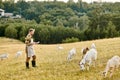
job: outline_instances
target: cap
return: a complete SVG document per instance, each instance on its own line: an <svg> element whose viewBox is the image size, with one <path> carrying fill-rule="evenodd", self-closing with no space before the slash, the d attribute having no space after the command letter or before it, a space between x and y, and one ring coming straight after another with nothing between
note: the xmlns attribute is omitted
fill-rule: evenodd
<svg viewBox="0 0 120 80"><path fill-rule="evenodd" d="M29 32L34 31L36 30L32 28L31 29L30 27Z"/></svg>

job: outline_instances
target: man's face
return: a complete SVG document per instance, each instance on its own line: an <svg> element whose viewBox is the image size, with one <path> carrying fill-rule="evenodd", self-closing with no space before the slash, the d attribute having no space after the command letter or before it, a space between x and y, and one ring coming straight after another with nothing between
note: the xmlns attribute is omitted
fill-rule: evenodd
<svg viewBox="0 0 120 80"><path fill-rule="evenodd" d="M33 35L34 35L34 31L31 31L30 34Z"/></svg>

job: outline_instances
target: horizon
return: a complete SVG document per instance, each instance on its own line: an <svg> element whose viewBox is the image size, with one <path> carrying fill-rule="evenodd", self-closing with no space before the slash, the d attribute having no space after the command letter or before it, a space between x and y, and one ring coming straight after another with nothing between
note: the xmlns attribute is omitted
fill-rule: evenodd
<svg viewBox="0 0 120 80"><path fill-rule="evenodd" d="M120 0L82 0L82 2L92 3L93 2L110 2L115 3L116 2L120 2ZM38 1L54 1L52 0L35 0ZM56 0L59 1L68 2L68 0ZM28 2L29 1L35 1L33 0L24 0ZM79 0L74 0L74 2L77 2ZM15 0L16 3L18 0Z"/></svg>

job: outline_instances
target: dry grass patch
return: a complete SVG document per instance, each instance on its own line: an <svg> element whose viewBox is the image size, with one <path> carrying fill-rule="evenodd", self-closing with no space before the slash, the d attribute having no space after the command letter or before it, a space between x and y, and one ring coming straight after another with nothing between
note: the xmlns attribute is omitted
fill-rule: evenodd
<svg viewBox="0 0 120 80"><path fill-rule="evenodd" d="M57 44L51 45L36 45L35 47L37 58L37 63L38 67L36 68L32 68L31 65L29 70L25 69L25 53L20 57L17 59L15 59L15 55L18 50L22 50L24 52L25 44L16 40L12 39L4 38L0 38L0 54L3 53L9 53L9 59L8 59L1 61L0 62L0 80L120 80L120 68L119 71L115 71L115 73L111 79L107 78L103 78L101 75L101 71L103 71L105 67L106 63L108 59L115 55L119 55L120 57L120 38L106 39L100 40L96 40L90 41L80 42L65 44L60 44L60 45L65 48L62 50L58 50L57 48ZM91 68L90 71L83 71L85 72L80 71L78 63L81 58L81 49L86 46L90 47L90 46L93 42L95 43L98 51L98 57L97 64L96 68L92 67L89 68ZM77 53L73 58L73 60L69 63L67 63L66 57L67 59L68 51L75 46Z"/></svg>

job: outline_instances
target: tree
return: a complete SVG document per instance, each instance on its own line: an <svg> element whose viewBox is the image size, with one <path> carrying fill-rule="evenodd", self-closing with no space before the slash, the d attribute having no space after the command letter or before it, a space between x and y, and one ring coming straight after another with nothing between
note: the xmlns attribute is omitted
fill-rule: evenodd
<svg viewBox="0 0 120 80"><path fill-rule="evenodd" d="M29 9L30 8L31 8L29 3L24 0L20 0L16 3L16 7L20 10L21 15L25 16L26 14L25 10Z"/></svg>
<svg viewBox="0 0 120 80"><path fill-rule="evenodd" d="M3 36L5 36L5 32L6 26L2 24L0 24L0 37Z"/></svg>
<svg viewBox="0 0 120 80"><path fill-rule="evenodd" d="M27 35L28 29L27 27L23 26L22 25L20 32L19 33L20 37L19 37L21 41L25 41L25 36Z"/></svg>
<svg viewBox="0 0 120 80"><path fill-rule="evenodd" d="M77 16L72 16L74 17L70 17L69 22L69 27L78 27L79 23L79 17ZM76 26L76 24L77 24L77 25Z"/></svg>
<svg viewBox="0 0 120 80"><path fill-rule="evenodd" d="M0 8L2 8L3 10L4 6L2 0L0 0Z"/></svg>
<svg viewBox="0 0 120 80"><path fill-rule="evenodd" d="M48 27L45 27L45 25L39 25L42 27L36 27L35 38L35 40L40 41L40 42L45 44L49 43L50 35L50 33Z"/></svg>
<svg viewBox="0 0 120 80"><path fill-rule="evenodd" d="M10 25L11 26L8 26L5 30L5 36L11 38L17 38L17 31L14 27Z"/></svg>
<svg viewBox="0 0 120 80"><path fill-rule="evenodd" d="M4 2L3 3L5 12L7 12L11 13L17 10L16 5L14 2L15 1L6 1Z"/></svg>
<svg viewBox="0 0 120 80"><path fill-rule="evenodd" d="M57 26L64 27L64 26L61 20L58 19L56 25Z"/></svg>
<svg viewBox="0 0 120 80"><path fill-rule="evenodd" d="M90 21L88 17L89 16L83 15L85 16L80 17L79 22L79 26L80 30L85 31L87 29L88 29Z"/></svg>
<svg viewBox="0 0 120 80"><path fill-rule="evenodd" d="M69 3L70 4L74 3L74 0L70 0L68 1Z"/></svg>
<svg viewBox="0 0 120 80"><path fill-rule="evenodd" d="M109 21L107 27L107 37L113 37L118 36L118 31L116 30L116 26L111 22L113 21Z"/></svg>
<svg viewBox="0 0 120 80"><path fill-rule="evenodd" d="M95 38L98 39L101 37L100 34L100 26L98 24L97 27L95 31Z"/></svg>

